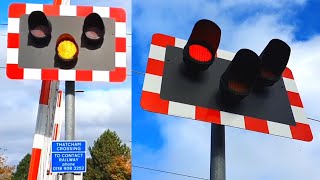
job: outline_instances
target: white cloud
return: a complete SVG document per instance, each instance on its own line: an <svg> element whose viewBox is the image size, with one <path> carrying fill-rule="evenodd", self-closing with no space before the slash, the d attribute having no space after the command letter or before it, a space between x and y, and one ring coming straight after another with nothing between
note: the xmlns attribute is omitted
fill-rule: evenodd
<svg viewBox="0 0 320 180"><path fill-rule="evenodd" d="M35 122L37 114L39 95L40 83L32 81L26 82L18 81L14 81L8 80L5 74L5 69L2 69L0 73L1 73L0 81L1 85L0 94L1 101L0 106L0 111L1 115L0 122L1 122L0 131L1 148L5 148L9 150L5 153L8 155L10 163L17 163L26 153L31 152L32 145L33 139L33 135L35 128Z"/></svg>
<svg viewBox="0 0 320 180"><path fill-rule="evenodd" d="M229 172L229 179L289 179L294 180L305 179L316 180L319 176L319 172L315 167L320 158L319 154L314 153L320 150L319 137L319 132L314 131L314 140L310 143L272 136L258 133L248 132L249 131L244 132L240 129L228 128L226 146L228 148L227 153L227 170ZM312 123L313 130L315 130L320 127L319 123Z"/></svg>
<svg viewBox="0 0 320 180"><path fill-rule="evenodd" d="M209 156L210 140L210 126L206 123L190 120L186 120L181 118L177 118L158 116L158 118L152 120L161 124L161 134L164 140L163 148L156 151L152 151L147 147L134 144L134 152L133 156L134 160L133 163L136 165L173 172L205 178L208 178L209 166L209 162L210 154ZM163 173L151 173L147 176L144 175L149 171L133 168L133 179L151 179L156 180L169 179L182 180L188 178L181 176L170 175Z"/></svg>
<svg viewBox="0 0 320 180"><path fill-rule="evenodd" d="M248 18L243 22L239 23L240 22L234 22L230 28L227 32L222 31L222 45L228 50L235 52L242 48L250 48L258 54L260 54L269 41L274 38L279 38L286 42L290 43L293 38L293 27L289 25L281 24L279 15L255 15L257 16L252 16Z"/></svg>
<svg viewBox="0 0 320 180"><path fill-rule="evenodd" d="M252 0L224 0L220 2L223 7L230 7L245 6L248 8L258 6L258 5L263 6L267 6L270 8L281 8L285 5L303 5L308 0L281 0L277 1L269 0L262 0L258 1Z"/></svg>
<svg viewBox="0 0 320 180"><path fill-rule="evenodd" d="M220 48L225 50L236 51L242 48L247 47L256 50L262 51L263 47L267 44L270 39L277 37L287 41L293 39L294 27L293 25L283 24L282 19L283 15L289 13L291 9L273 9L270 11L265 12L263 11L266 7L274 2L264 1L255 10L259 9L261 12L253 14L240 22L236 17L240 16L247 12L251 6L242 3L236 4L238 1L229 1L238 6L234 8L225 7L226 4L222 1L221 2L201 0L195 2L190 0L188 1L157 1L135 2L136 4L135 9L139 9L134 13L135 17L135 26L133 27L136 31L135 37L148 49L150 43L152 34L161 33L184 39L188 38L191 32L194 23L200 19L209 19L217 23L220 27L222 31L220 46ZM146 64L147 56L147 52L145 51L139 60L143 68ZM287 2L286 5L296 4L295 1L291 3ZM239 14L238 10L240 9L244 9ZM243 0L243 2L247 2L247 0Z"/></svg>
<svg viewBox="0 0 320 180"><path fill-rule="evenodd" d="M108 91L94 89L86 91L82 94L77 94L76 101L76 139L80 139L87 140L89 145L92 146L93 141L97 139L105 130L109 129L117 132L121 139L130 146L131 134L131 93L130 88L115 88ZM28 87L16 81L10 81L1 77L0 83L5 84L5 88L1 88L0 93L0 97L3 101L0 105L1 121L0 131L1 147L9 150L5 153L8 155L11 164L17 164L25 154L31 152L36 119L37 115L39 95L40 83L33 81L32 86ZM64 139L64 127L62 127L61 138Z"/></svg>
<svg viewBox="0 0 320 180"><path fill-rule="evenodd" d="M313 37L307 41L301 42L293 42L291 47L292 49L291 57L288 65L292 71L303 102L306 110L309 117L315 118L320 117L320 113L317 108L317 104L320 100L320 94L319 96L320 86L320 81L318 77L320 77L320 73L317 67L320 66L319 58L320 60L320 54L316 53L320 48L320 35L318 35Z"/></svg>
<svg viewBox="0 0 320 180"><path fill-rule="evenodd" d="M259 133L246 131L239 129L226 127L226 163L227 179L233 180L234 179L283 179L298 180L302 179L317 180L319 176L317 165L320 159L320 155L317 153L320 149L320 145L319 140L320 136L319 132L314 132L314 141L310 143ZM133 163L136 165L177 173L209 179L210 155L210 125L207 123L186 119L162 117L156 119L161 123L161 134L164 141L163 147L155 151L143 145L134 145ZM178 180L189 179L185 177L133 168L133 179L151 179L155 180L170 179ZM312 123L313 130L320 128L320 124Z"/></svg>
<svg viewBox="0 0 320 180"><path fill-rule="evenodd" d="M116 130L122 140L128 141L131 140L131 89L126 88L124 89L114 89L106 91L98 90L93 90L78 96L76 100L77 106L77 121L79 129L77 131L78 137L93 139L107 129Z"/></svg>
<svg viewBox="0 0 320 180"><path fill-rule="evenodd" d="M0 66L3 66L1 67L5 66L6 58L6 56L3 56L6 54L7 48L7 29L0 26Z"/></svg>

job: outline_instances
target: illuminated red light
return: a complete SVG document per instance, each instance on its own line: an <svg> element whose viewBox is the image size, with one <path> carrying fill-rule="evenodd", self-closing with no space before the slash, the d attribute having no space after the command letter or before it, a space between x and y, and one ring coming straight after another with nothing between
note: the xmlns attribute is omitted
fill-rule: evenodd
<svg viewBox="0 0 320 180"><path fill-rule="evenodd" d="M202 62L206 62L211 60L212 59L212 55L210 51L205 47L197 44L196 44L189 46L189 52L190 56L196 60L197 61Z"/></svg>
<svg viewBox="0 0 320 180"><path fill-rule="evenodd" d="M206 19L202 19L197 22L194 26L187 43L183 50L183 60L186 66L192 71L197 72L207 70L213 63L215 59L214 55L215 55L219 45L220 41L221 34L221 30L218 25L211 21Z"/></svg>

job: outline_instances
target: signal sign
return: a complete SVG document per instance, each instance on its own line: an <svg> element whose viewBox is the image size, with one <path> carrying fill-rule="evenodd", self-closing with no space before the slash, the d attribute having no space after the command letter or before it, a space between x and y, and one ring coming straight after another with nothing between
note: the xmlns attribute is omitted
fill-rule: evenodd
<svg viewBox="0 0 320 180"><path fill-rule="evenodd" d="M200 72L190 71L190 66L186 65L184 58L184 48L188 47L188 41L161 34L154 34L152 39L141 99L141 107L147 111L169 115L182 117L250 130L263 133L281 136L304 141L312 141L313 137L291 70L285 67L286 61L282 67L284 71L278 81L273 81L274 85L270 87L261 89L253 88L251 84L259 78L258 66L260 67L259 57L252 51L245 49L240 50L236 54L218 49L214 54L217 54L213 64L205 70ZM230 97L230 102L222 95L225 87L233 88L236 93L238 90L238 98ZM241 80L241 74L237 74L237 70L245 66L252 70L245 73L248 77L246 82ZM227 86L224 85L233 77L238 77L232 82ZM206 55L208 51L199 48L202 53ZM198 56L205 60L207 56L199 55ZM196 66L195 70L200 70Z"/></svg>
<svg viewBox="0 0 320 180"><path fill-rule="evenodd" d="M86 155L86 141L80 141L74 140L72 141L52 141L51 164L52 162L51 172L54 173L85 173L87 168Z"/></svg>
<svg viewBox="0 0 320 180"><path fill-rule="evenodd" d="M126 15L124 10L120 8L84 6L74 6L31 4L24 4L17 3L10 5L9 9L8 30L7 69L7 76L11 79L27 79L50 80L86 81L121 82L126 79Z"/></svg>

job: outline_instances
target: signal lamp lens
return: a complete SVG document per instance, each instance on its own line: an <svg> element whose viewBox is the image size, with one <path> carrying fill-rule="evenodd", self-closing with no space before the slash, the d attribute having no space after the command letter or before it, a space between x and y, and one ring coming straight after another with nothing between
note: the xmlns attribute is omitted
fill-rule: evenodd
<svg viewBox="0 0 320 180"><path fill-rule="evenodd" d="M214 56L218 48L220 41L221 34L221 30L218 25L209 20L203 19L196 23L194 27L186 45L183 50L183 60L188 68L195 72L207 70L212 64L215 58Z"/></svg>
<svg viewBox="0 0 320 180"><path fill-rule="evenodd" d="M58 54L60 57L66 60L70 60L71 59L76 55L77 51L77 47L76 46L73 42L66 40L59 43L59 44L57 48Z"/></svg>
<svg viewBox="0 0 320 180"><path fill-rule="evenodd" d="M282 74L286 67L289 60L291 49L284 41L277 39L272 39L268 44L263 51L260 56L261 62L261 69L258 78L257 84L260 86L271 86L277 82L281 77Z"/></svg>
<svg viewBox="0 0 320 180"><path fill-rule="evenodd" d="M230 80L229 82L228 80L228 86L232 91L242 94L246 93L250 90L248 84L247 84L243 82L234 80Z"/></svg>
<svg viewBox="0 0 320 180"><path fill-rule="evenodd" d="M220 90L222 94L227 101L239 101L246 97L251 91L257 78L260 68L261 62L257 54L252 51L248 49L240 49L236 54L224 73L222 75L220 79Z"/></svg>
<svg viewBox="0 0 320 180"><path fill-rule="evenodd" d="M98 28L94 27L89 27L86 31L85 33L86 37L92 40L97 40L101 38L102 37L102 33Z"/></svg>
<svg viewBox="0 0 320 180"><path fill-rule="evenodd" d="M41 11L33 11L28 17L28 24L29 36L31 44L36 47L43 47L48 45L51 39L51 34L52 30L51 25L45 14Z"/></svg>
<svg viewBox="0 0 320 180"><path fill-rule="evenodd" d="M34 37L39 38L43 38L47 37L47 34L50 33L48 28L46 26L40 25L35 27L33 28L35 29L31 29L30 32Z"/></svg>
<svg viewBox="0 0 320 180"><path fill-rule="evenodd" d="M269 79L276 79L277 77L273 72L263 69L260 70L260 75L262 78Z"/></svg>
<svg viewBox="0 0 320 180"><path fill-rule="evenodd" d="M95 13L91 13L85 18L83 26L83 34L88 42L91 43L101 42L103 39L105 32L105 28L104 23L102 19L99 14Z"/></svg>
<svg viewBox="0 0 320 180"><path fill-rule="evenodd" d="M197 61L202 62L207 62L211 60L212 58L211 52L205 47L197 44L196 44L189 46L189 52L191 57Z"/></svg>
<svg viewBox="0 0 320 180"><path fill-rule="evenodd" d="M57 41L56 51L58 56L60 60L68 62L68 61L72 61L76 59L78 55L78 46L75 41L73 37L69 34L64 34L60 36Z"/></svg>

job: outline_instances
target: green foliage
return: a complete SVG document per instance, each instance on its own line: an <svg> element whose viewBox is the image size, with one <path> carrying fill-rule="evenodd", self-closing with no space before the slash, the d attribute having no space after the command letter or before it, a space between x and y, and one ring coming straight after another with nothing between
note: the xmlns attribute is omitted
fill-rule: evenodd
<svg viewBox="0 0 320 180"><path fill-rule="evenodd" d="M28 179L29 163L30 165L31 155L29 154L27 154L19 163L17 167L17 171L14 173L13 174L12 180L24 180Z"/></svg>
<svg viewBox="0 0 320 180"><path fill-rule="evenodd" d="M91 179L100 180L118 180L118 177L120 177L124 180L131 180L131 152L130 148L123 144L121 140L116 133L109 130L107 130L95 141L93 147L89 147L89 151L91 156L87 161L87 171L84 175L84 180L93 180Z"/></svg>

